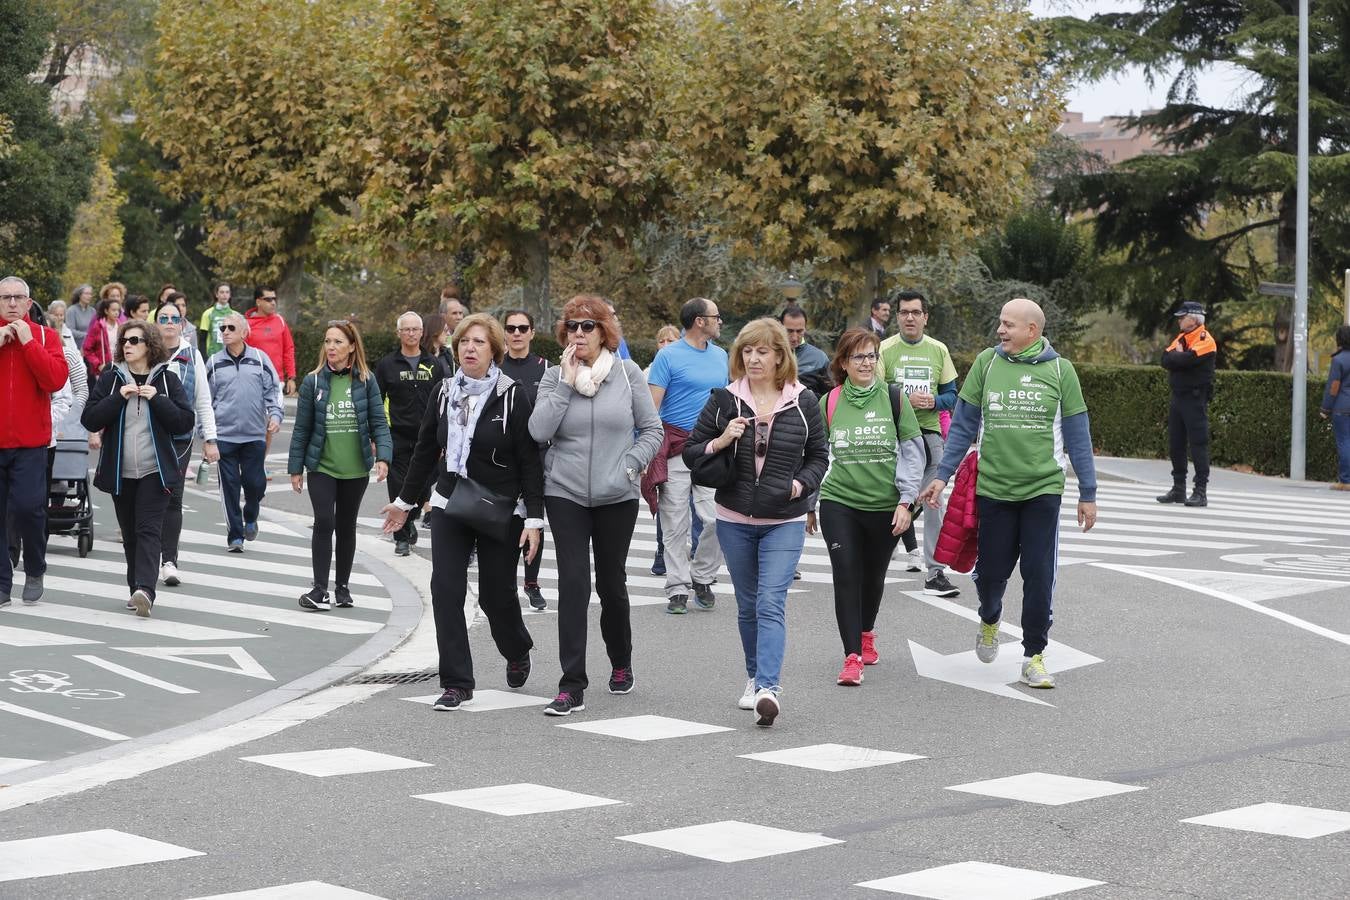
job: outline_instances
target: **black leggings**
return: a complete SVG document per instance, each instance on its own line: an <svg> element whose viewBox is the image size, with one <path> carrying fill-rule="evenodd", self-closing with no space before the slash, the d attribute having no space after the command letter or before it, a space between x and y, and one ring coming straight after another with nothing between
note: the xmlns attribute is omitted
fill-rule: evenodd
<svg viewBox="0 0 1350 900"><path fill-rule="evenodd" d="M822 500L819 505L820 526L828 548L831 562L837 624L846 655L861 653L861 634L874 630L891 555L899 538L891 533L894 510L874 512L862 511L828 500Z"/></svg>
<svg viewBox="0 0 1350 900"><path fill-rule="evenodd" d="M179 479L177 484L172 488L164 515L162 530L161 553L163 562L177 564L180 540L183 523L183 512L182 508L187 468L191 457L192 440L174 441L174 448L177 460Z"/></svg>
<svg viewBox="0 0 1350 900"><path fill-rule="evenodd" d="M333 555L334 535L336 532L336 587L347 587L350 576L356 547L356 526L361 501L369 483L368 476L349 479L338 479L320 472L311 472L309 476L309 493L314 514L314 523L312 539L312 560L314 585L327 590L330 559Z"/></svg>

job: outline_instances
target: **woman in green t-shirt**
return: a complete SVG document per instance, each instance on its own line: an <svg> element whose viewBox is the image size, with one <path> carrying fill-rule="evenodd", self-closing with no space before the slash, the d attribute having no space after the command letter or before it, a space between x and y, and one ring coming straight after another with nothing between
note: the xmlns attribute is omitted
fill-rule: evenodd
<svg viewBox="0 0 1350 900"><path fill-rule="evenodd" d="M910 506L918 496L926 457L919 425L902 387L887 384L879 376L879 339L866 329L850 329L840 337L830 368L837 384L822 403L832 464L820 490L819 515L831 562L837 622L846 657L837 684L858 686L863 680L863 666L878 662L874 630L892 551L911 520ZM814 519L807 526L814 530Z"/></svg>
<svg viewBox="0 0 1350 900"><path fill-rule="evenodd" d="M309 471L309 492L315 519L312 536L313 587L298 599L302 609L329 610L328 577L336 538L336 568L333 600L339 608L353 606L348 584L355 554L357 514L373 467L378 482L386 479L392 455L392 441L379 388L368 366L361 338L354 325L345 320L329 322L316 368L306 376L301 387L288 464L293 490L302 491L305 469Z"/></svg>

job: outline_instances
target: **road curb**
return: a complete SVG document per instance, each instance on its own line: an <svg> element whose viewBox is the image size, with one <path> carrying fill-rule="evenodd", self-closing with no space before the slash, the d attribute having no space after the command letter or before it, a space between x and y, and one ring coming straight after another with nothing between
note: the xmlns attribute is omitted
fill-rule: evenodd
<svg viewBox="0 0 1350 900"><path fill-rule="evenodd" d="M412 635L423 618L424 602L416 587L393 567L358 546L358 562L378 578L389 593L393 607L383 628L358 647L337 660L265 693L199 719L111 746L19 770L6 777L6 784L0 786L0 799L4 789L66 774L242 722L349 679L392 653ZM304 517L280 511L264 509L262 518L285 524L307 523ZM187 492L205 499L218 499L212 494L189 488Z"/></svg>

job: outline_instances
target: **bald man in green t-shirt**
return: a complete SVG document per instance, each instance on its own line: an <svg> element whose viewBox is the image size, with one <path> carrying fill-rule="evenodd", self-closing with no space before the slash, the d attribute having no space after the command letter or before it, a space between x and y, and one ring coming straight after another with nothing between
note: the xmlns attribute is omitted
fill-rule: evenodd
<svg viewBox="0 0 1350 900"><path fill-rule="evenodd" d="M980 603L980 624L975 650L981 662L992 663L997 656L1003 593L1014 567L1019 564L1023 582L1023 660L1020 681L1035 688L1053 688L1055 684L1043 658L1052 619L1052 598L1057 566L1059 516L1067 463L1071 462L1079 483L1077 522L1087 532L1096 521L1096 482L1087 409L1075 370L1069 361L1060 357L1042 334L1046 319L1039 305L1020 297L1003 305L998 330L999 344L980 353L963 383L938 475L919 495L932 508L983 426L976 495L979 518L977 563L973 575Z"/></svg>

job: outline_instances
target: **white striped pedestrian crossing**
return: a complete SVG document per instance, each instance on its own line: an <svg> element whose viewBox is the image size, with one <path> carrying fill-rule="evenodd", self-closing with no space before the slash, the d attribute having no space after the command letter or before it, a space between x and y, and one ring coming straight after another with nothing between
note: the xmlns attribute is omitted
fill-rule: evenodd
<svg viewBox="0 0 1350 900"><path fill-rule="evenodd" d="M168 638L189 641L235 640L265 638L264 634L248 633L152 618L144 619L131 615L126 611L110 612L44 601L36 605L1 609L0 615L7 615L52 620L73 624L117 629ZM49 577L46 580L47 587L54 590L72 590L70 579ZM100 591L106 590L106 585L96 584ZM90 582L74 582L79 585L86 585Z"/></svg>
<svg viewBox="0 0 1350 900"><path fill-rule="evenodd" d="M247 557L179 550L180 568L186 564L250 571L264 571L269 575L280 575L302 579L306 586L312 581L312 568L309 564L299 565L265 561L249 561ZM375 576L353 571L349 584L371 587L380 587L380 582ZM122 545L104 541L96 541L94 546L97 550L122 555Z"/></svg>
<svg viewBox="0 0 1350 900"><path fill-rule="evenodd" d="M13 647L34 647L80 645L96 645L104 642L90 639L75 637L32 629L17 628L10 626L0 626L0 644Z"/></svg>

